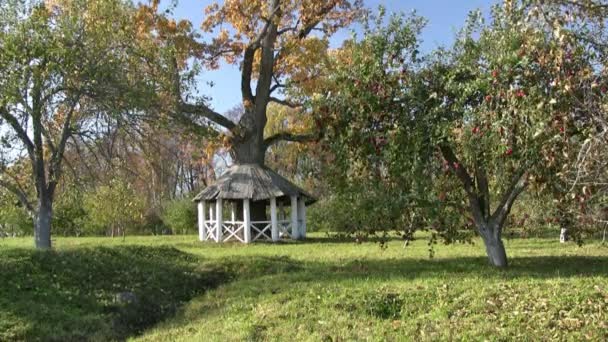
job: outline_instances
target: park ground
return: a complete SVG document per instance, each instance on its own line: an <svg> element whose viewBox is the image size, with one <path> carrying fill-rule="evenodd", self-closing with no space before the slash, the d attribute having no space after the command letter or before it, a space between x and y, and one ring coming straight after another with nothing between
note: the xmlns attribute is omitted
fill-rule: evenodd
<svg viewBox="0 0 608 342"><path fill-rule="evenodd" d="M32 237L0 240L0 340L58 340L238 341L245 340L307 341L343 341L360 340L383 341L436 340L608 340L608 247L592 241L580 247L573 243L561 244L554 238L508 239L506 243L511 265L506 271L488 267L481 243L434 246L434 257L429 259L429 246L423 236L406 247L397 238L382 249L376 242L357 243L332 239L318 232L305 242L253 245L198 243L195 236L171 236L111 238L56 238L53 252L39 252L32 248ZM120 298L121 292L136 295L127 301Z"/></svg>

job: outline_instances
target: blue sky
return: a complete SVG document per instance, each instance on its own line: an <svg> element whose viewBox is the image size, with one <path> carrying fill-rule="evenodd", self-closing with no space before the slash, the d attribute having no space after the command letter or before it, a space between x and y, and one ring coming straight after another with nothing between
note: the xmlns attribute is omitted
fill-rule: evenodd
<svg viewBox="0 0 608 342"><path fill-rule="evenodd" d="M420 15L428 19L428 23L422 35L423 44L422 49L427 52L438 46L449 44L453 41L455 33L463 24L470 10L481 9L486 13L496 0L365 0L366 6L374 9L381 5L385 7L388 13L397 12L410 12L414 9ZM201 89L203 93L211 98L211 105L217 111L222 113L240 103L240 75L237 67L225 66L217 70L204 72L201 78ZM179 0L177 7L174 12L174 17L189 19L198 28L203 18L203 10L213 0ZM348 36L348 32L341 32L332 40L332 45L340 45L341 40ZM210 81L215 85L211 88L204 84Z"/></svg>

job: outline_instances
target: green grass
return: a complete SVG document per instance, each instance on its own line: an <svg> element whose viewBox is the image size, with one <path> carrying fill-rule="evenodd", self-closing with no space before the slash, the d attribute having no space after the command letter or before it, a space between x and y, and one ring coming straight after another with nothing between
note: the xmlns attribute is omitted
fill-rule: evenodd
<svg viewBox="0 0 608 342"><path fill-rule="evenodd" d="M416 340L608 340L608 248L593 242L578 248L575 244L562 245L555 239L516 239L505 241L511 264L509 270L497 270L488 266L480 242L476 240L474 245L436 246L434 259L429 259L426 239L417 240L404 249L400 241L391 241L386 250L373 243L341 242L316 235L306 243L258 244L254 245L198 243L195 236L151 237L127 237L126 242L104 238L57 238L55 253L38 253L28 248L32 239L7 239L0 242L0 339L81 339L85 336L102 340L130 338L138 340L173 341L308 340L312 341L389 340L401 341ZM126 314L108 299L117 290L126 288L151 298ZM158 312L150 322L137 322L135 313L147 311ZM96 281L87 284L86 277L92 274ZM54 267L42 267L50 259ZM62 281L53 280L56 273ZM163 311L157 305L169 307Z"/></svg>

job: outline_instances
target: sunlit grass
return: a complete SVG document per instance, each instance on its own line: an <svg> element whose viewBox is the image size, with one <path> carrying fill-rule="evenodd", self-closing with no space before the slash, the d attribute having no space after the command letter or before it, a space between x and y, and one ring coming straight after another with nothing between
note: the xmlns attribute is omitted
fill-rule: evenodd
<svg viewBox="0 0 608 342"><path fill-rule="evenodd" d="M420 340L453 339L604 340L608 338L608 248L597 243L589 243L580 248L570 243L563 245L555 239L515 239L506 241L510 262L509 270L497 270L487 265L482 245L476 240L473 245L435 246L434 258L430 259L426 239L418 239L405 248L400 240L391 241L385 249L372 242L358 244L333 240L316 233L308 242L253 245L198 243L195 236L127 237L125 241L107 238L57 238L54 245L60 253L91 248L142 245L148 248L172 247L195 256L196 274L227 274L221 285L190 299L171 317L133 338L158 341L179 340L187 341L268 340ZM31 239L8 239L0 242L0 251L13 250L32 245Z"/></svg>

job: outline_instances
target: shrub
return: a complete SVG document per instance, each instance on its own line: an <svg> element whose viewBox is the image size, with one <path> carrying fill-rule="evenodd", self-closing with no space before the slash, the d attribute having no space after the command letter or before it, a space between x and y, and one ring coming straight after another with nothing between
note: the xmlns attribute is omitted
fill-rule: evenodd
<svg viewBox="0 0 608 342"><path fill-rule="evenodd" d="M84 234L87 230L90 220L84 207L83 202L84 194L80 191L73 188L62 193L57 199L54 204L53 234L67 236L79 236Z"/></svg>
<svg viewBox="0 0 608 342"><path fill-rule="evenodd" d="M0 237L7 236L15 236L28 235L32 233L33 222L27 211L21 206L17 204L16 200L11 197L13 196L4 196L0 201Z"/></svg>
<svg viewBox="0 0 608 342"><path fill-rule="evenodd" d="M91 227L94 233L101 233L108 230L112 236L122 234L124 235L127 229L140 224L145 214L145 201L136 194L130 184L120 180L111 180L109 185L100 186L92 192L86 195L84 201L85 207L91 222Z"/></svg>
<svg viewBox="0 0 608 342"><path fill-rule="evenodd" d="M350 234L358 232L370 234L380 231L386 231L394 229L402 229L404 225L404 216L407 205L403 196L393 194L382 189L356 187L333 195L320 201L310 208L309 213L308 225L311 231L336 231Z"/></svg>
<svg viewBox="0 0 608 342"><path fill-rule="evenodd" d="M175 233L181 233L185 234L196 231L197 215L194 203L188 198L184 198L182 199L176 199L167 203L162 217L165 224L168 227Z"/></svg>

